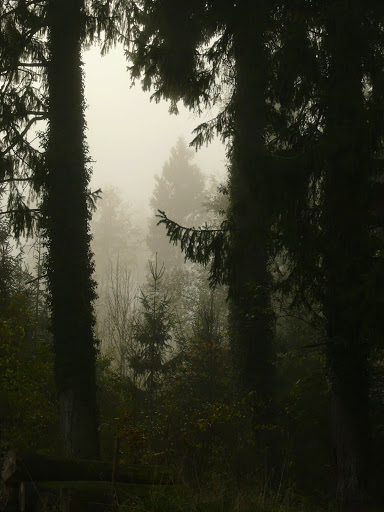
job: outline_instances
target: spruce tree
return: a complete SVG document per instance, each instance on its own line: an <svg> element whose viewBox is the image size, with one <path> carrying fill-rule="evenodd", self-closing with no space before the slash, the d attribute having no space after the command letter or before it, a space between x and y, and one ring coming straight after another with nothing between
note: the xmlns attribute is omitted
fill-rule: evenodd
<svg viewBox="0 0 384 512"><path fill-rule="evenodd" d="M130 359L131 366L138 374L144 376L149 408L150 430L152 435L154 417L156 412L156 395L159 387L161 375L164 370L164 365L166 357L166 351L170 348L171 332L174 321L170 302L163 288L163 281L165 269L164 265L158 266L157 255L154 262L149 262L150 272L146 289L142 290L140 296L141 310L133 326L133 336L138 346L138 354Z"/></svg>
<svg viewBox="0 0 384 512"><path fill-rule="evenodd" d="M269 241L271 224L270 177L270 164L265 143L267 120L266 96L268 57L265 47L265 36L269 12L263 2L251 2L243 2L234 12L233 31L233 55L235 66L235 88L233 106L233 142L231 150L231 169L229 181L230 205L229 215L232 228L230 236L229 278L231 306L231 324L234 348L240 355L237 359L240 363L240 375L246 390L256 392L258 400L270 400L272 396L273 382L273 328L270 299L271 279L269 265Z"/></svg>
<svg viewBox="0 0 384 512"><path fill-rule="evenodd" d="M161 174L156 176L156 185L150 203L153 213L149 227L149 233L147 239L148 246L153 254L158 254L158 258L170 265L175 264L180 265L183 259L180 252L170 245L162 226L158 227L156 216L159 210L167 210L167 214L174 220L182 224L195 225L199 222L199 215L204 199L204 178L198 167L192 163L193 150L189 149L183 139L179 138L176 144L171 150L170 158L163 166Z"/></svg>

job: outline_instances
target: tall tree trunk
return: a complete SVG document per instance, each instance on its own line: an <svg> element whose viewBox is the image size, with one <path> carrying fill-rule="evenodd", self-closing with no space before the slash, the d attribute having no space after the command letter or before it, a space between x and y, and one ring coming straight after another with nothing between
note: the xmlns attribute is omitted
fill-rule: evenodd
<svg viewBox="0 0 384 512"><path fill-rule="evenodd" d="M239 5L234 34L234 54L236 66L236 90L234 120L234 135L230 173L231 215L234 228L231 241L231 268L230 299L231 323L234 348L239 366L240 377L245 390L255 392L257 400L269 401L272 395L273 381L273 351L272 346L273 334L272 317L270 305L270 281L268 244L270 228L270 216L268 200L268 160L265 147L266 107L265 99L267 58L264 43L266 13L262 2L244 1Z"/></svg>
<svg viewBox="0 0 384 512"><path fill-rule="evenodd" d="M328 10L324 44L328 57L328 77L325 99L325 124L324 231L324 271L326 282L324 306L328 342L326 351L327 364L331 386L333 409L332 421L337 479L337 498L347 509L362 502L369 471L369 392L368 343L364 337L363 314L364 296L364 276L369 261L368 196L370 173L370 157L369 138L362 86L363 80L363 62L366 40L363 34L364 7L352 1L343 0L332 3Z"/></svg>
<svg viewBox="0 0 384 512"><path fill-rule="evenodd" d="M48 68L49 108L49 132L47 154L46 194L44 208L47 221L45 234L49 251L48 258L56 379L60 403L62 444L64 455L95 459L99 455L98 444L95 370L96 346L93 329L94 325L93 302L95 298L95 284L92 278L93 266L90 244L89 223L90 217L87 205L87 187L89 180L89 173L86 166L85 128L81 47L83 0L50 0L48 13L50 62Z"/></svg>

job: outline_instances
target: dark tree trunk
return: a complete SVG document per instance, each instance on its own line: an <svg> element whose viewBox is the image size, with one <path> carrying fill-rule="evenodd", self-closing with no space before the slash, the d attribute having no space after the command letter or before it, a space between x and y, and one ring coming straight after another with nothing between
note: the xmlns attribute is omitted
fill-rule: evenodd
<svg viewBox="0 0 384 512"><path fill-rule="evenodd" d="M231 255L230 290L231 322L234 349L239 368L239 375L245 391L255 391L257 400L269 401L272 395L273 381L273 318L270 305L270 281L268 244L270 229L270 216L268 200L268 160L265 147L266 106L265 97L267 60L263 42L266 19L266 13L262 2L244 1L238 9L238 18L234 22L234 54L236 65L236 90L234 120L234 135L230 173L231 215L234 228L231 237Z"/></svg>
<svg viewBox="0 0 384 512"><path fill-rule="evenodd" d="M89 214L86 195L89 178L86 162L84 107L81 54L82 10L83 0L50 0L48 14L50 62L48 68L49 110L49 131L47 157L46 195L44 209L47 221L45 234L49 251L48 261L55 360L56 382L60 401L62 446L64 455L86 458L94 458L98 456L97 418L95 372L96 345L93 331L94 325L93 302L95 298L95 285L92 279L93 265L90 251Z"/></svg>
<svg viewBox="0 0 384 512"><path fill-rule="evenodd" d="M348 0L333 3L329 9L324 43L328 58L328 77L325 98L325 132L324 219L324 256L323 261L326 284L324 299L324 308L328 341L326 352L328 373L330 379L333 408L332 421L337 480L336 499L348 509L363 502L369 470L369 388L368 343L364 335L364 275L368 270L370 244L368 237L368 195L370 175L370 153L367 123L362 87L363 71L363 62L366 40L363 34L364 7Z"/></svg>

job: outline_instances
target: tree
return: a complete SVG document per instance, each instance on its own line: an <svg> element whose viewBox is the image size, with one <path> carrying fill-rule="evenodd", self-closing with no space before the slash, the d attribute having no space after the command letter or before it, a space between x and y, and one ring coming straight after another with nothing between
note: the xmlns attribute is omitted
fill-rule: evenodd
<svg viewBox="0 0 384 512"><path fill-rule="evenodd" d="M271 160L267 158L265 144L267 128L267 107L268 33L270 14L265 2L244 2L240 4L196 1L182 7L176 2L161 3L143 2L142 25L138 27L134 53L129 54L133 60L132 72L134 77L143 76L143 89L156 88L153 97L157 100L163 97L171 100L171 110L177 111L176 103L180 98L190 108L198 111L201 107L216 104L224 88L230 90L229 100L215 119L197 128L194 142L197 146L210 141L216 131L228 144L231 163L229 192L230 202L229 220L224 227L225 236L220 229L210 247L206 228L201 238L189 232L196 245L196 255L189 249L186 254L196 260L207 263L212 256L218 258L213 263L213 279L223 280L228 283L231 305L233 347L236 352L240 377L243 387L256 390L267 401L272 395L273 353L272 345L273 327L269 301L270 287L268 238L271 225ZM225 237L229 243L223 251L223 243ZM207 254L202 254L209 245Z"/></svg>
<svg viewBox="0 0 384 512"><path fill-rule="evenodd" d="M121 197L120 193L114 187L107 187L102 193L95 212L92 219L91 225L93 237L92 242L92 248L95 255L96 274L96 279L98 283L98 293L103 296L106 279L106 275L109 271L111 266L127 266L134 270L138 264L138 257L137 253L141 242L139 235L139 230L134 221L133 216L133 211L129 206Z"/></svg>
<svg viewBox="0 0 384 512"><path fill-rule="evenodd" d="M119 259L114 268L111 264L109 275L109 283L108 292L106 296L106 314L100 330L105 346L105 351L113 353L118 373L121 377L128 378L132 381L133 385L137 387L137 376L134 368L131 368L129 362L138 355L139 349L134 337L134 325L137 319L138 311L138 289L134 282L131 274L127 268L120 264Z"/></svg>
<svg viewBox="0 0 384 512"><path fill-rule="evenodd" d="M93 303L96 297L95 284L92 278L93 264L90 249L89 221L90 215L87 205L87 190L89 179L84 132L85 127L81 47L83 26L82 11L84 5L82 0L52 0L48 5L47 17L49 29L48 43L50 58L47 70L47 79L49 95L49 124L46 157L47 171L44 181L44 200L42 209L45 217L44 234L48 249L48 280L51 299L52 325L54 337L55 371L61 414L61 427L63 451L66 456L77 456L85 458L98 457L97 416L96 397L95 368L97 345L94 335L94 320Z"/></svg>
<svg viewBox="0 0 384 512"><path fill-rule="evenodd" d="M328 80L325 88L324 158L325 162L323 216L324 240L322 268L324 275L324 288L323 304L328 342L326 346L327 367L332 391L332 414L335 456L337 468L337 498L342 503L361 502L367 489L370 463L369 376L368 358L369 348L365 322L366 288L364 284L366 273L371 271L372 245L369 229L370 218L369 189L375 170L372 164L373 148L366 126L369 122L362 85L364 76L363 63L367 58L367 35L362 21L367 15L366 8L362 5L346 14L342 3L328 7L325 28L324 48L328 55ZM344 195L347 183L348 196Z"/></svg>
<svg viewBox="0 0 384 512"><path fill-rule="evenodd" d="M372 298L371 275L382 275L382 246L374 229L372 193L379 166L373 161L380 155L382 144L381 104L382 64L380 34L383 11L375 2L353 6L348 2L304 3L284 2L277 5L264 2L220 2L220 13L216 10L219 3L196 1L182 12L175 3L167 2L165 6L145 1L149 23L141 33L133 68L137 77L142 70L144 88L155 87L154 99L171 98L174 106L180 98L191 108L214 101L220 88L215 80L223 58L227 59L228 83L233 83L232 98L214 121L200 125L195 140L198 144L211 138L214 131L232 137L231 153L229 222L218 231L188 229L171 222L161 213L173 241L180 240L190 258L204 263L214 258L212 275L217 277L221 269L230 287L234 333L242 353L243 377L265 396L270 393L272 322L270 303L271 278L269 269L272 256L285 255L289 270L280 286L294 297L293 304L303 304L314 314L313 304L319 306L327 333L325 350L335 406L334 422L338 501L345 503L361 499L367 460L364 454L369 436L368 411L369 355L368 332L376 338L381 329L368 327L369 307L375 312L382 303L378 289ZM354 395L359 401L362 413L358 416Z"/></svg>
<svg viewBox="0 0 384 512"><path fill-rule="evenodd" d="M81 63L81 44L92 41L104 31L106 38L105 50L120 37L127 12L127 3L118 1L105 5L98 2L48 0L44 2L6 2L7 12L1 14L1 22L6 28L6 37L0 41L3 60L8 65L1 70L5 77L4 98L11 89L10 102L11 108L1 129L6 131L9 144L2 153L6 180L13 182L17 159L3 158L19 144L22 168L31 167L34 190L45 194L41 210L43 232L48 250L47 264L54 343L56 379L60 401L63 450L66 455L89 457L96 457L98 453L95 375L95 361L97 346L93 331L94 325L93 304L95 293L92 277L93 265L90 250L88 191L89 174L84 136L83 93ZM44 165L37 165L41 160L29 159L36 154L24 137L35 120L45 118L40 116L42 106L48 110L49 130L43 141L45 151L43 155ZM13 217L15 233L31 227L30 209L16 193L17 203L9 212ZM30 73L29 68L42 68L46 71L42 99L35 92L34 85L36 74ZM20 103L17 99L18 94L12 86L19 81L20 67L28 85ZM17 180L30 180L22 175L16 175ZM30 119L36 112L32 109L37 105L37 117ZM28 60L23 64L19 63L23 56ZM28 159L24 158L25 147L28 151ZM11 60L5 60L9 52Z"/></svg>
<svg viewBox="0 0 384 512"><path fill-rule="evenodd" d="M191 224L198 223L204 197L204 177L196 165L192 163L193 151L189 149L183 139L179 138L174 148L171 149L171 155L168 161L164 164L161 175L155 177L156 185L150 203L153 212L153 216L150 221L149 232L147 239L148 246L153 254L157 253L162 261L166 261L170 265L176 263L180 266L182 260L180 252L170 245L162 226L157 226L156 213L160 210L166 209L168 213L176 222Z"/></svg>
<svg viewBox="0 0 384 512"><path fill-rule="evenodd" d="M283 281L283 288L293 295L293 303L302 305L313 315L316 308L325 333L324 352L332 399L332 427L337 499L345 509L360 508L367 497L371 470L369 390L370 386L370 352L382 332L375 319L382 300L382 293L371 288L372 278L381 281L382 263L382 241L377 235L377 225L383 222L378 219L374 196L381 171L382 123L376 114L382 111L382 96L377 91L382 80L382 56L373 48L380 47L380 23L384 12L375 5L354 5L353 10L348 2L331 2L320 5L313 4L296 25L301 39L301 51L306 58L302 64L293 58L294 45L286 41L282 49L291 71L290 81L279 90L280 113L289 125L285 146L302 158L302 177L297 183L302 192L295 199L295 209L287 209L281 232L288 270ZM292 19L292 6L287 6L288 18Z"/></svg>
<svg viewBox="0 0 384 512"><path fill-rule="evenodd" d="M171 336L171 330L173 323L173 317L168 298L162 291L162 285L165 269L164 265L159 268L156 257L155 263L149 262L150 273L146 290L142 290L140 298L141 308L140 316L134 325L134 337L140 348L140 353L130 359L131 366L136 370L138 374L145 376L145 385L148 396L150 427L151 434L153 429L153 420L156 406L155 399L160 377L163 370L167 350L170 346Z"/></svg>

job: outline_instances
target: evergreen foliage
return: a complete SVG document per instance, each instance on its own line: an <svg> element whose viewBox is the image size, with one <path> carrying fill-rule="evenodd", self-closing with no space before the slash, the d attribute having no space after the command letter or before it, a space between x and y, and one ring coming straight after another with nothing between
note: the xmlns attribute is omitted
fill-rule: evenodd
<svg viewBox="0 0 384 512"><path fill-rule="evenodd" d="M191 109L217 101L217 72L230 91L228 102L216 118L198 127L195 145L210 140L215 132L230 140L229 222L228 281L230 285L233 333L244 364L242 374L255 383L257 389L270 390L272 325L270 294L272 286L271 271L274 257L283 257L284 270L279 281L279 289L291 299L292 307L304 307L326 330L326 369L333 393L335 449L338 480L337 493L339 501L345 503L363 499L366 476L369 432L368 411L369 355L371 343L380 337L381 329L373 318L381 301L381 292L372 293L370 273L380 280L382 238L377 236L377 207L373 199L378 187L382 133L380 87L382 70L380 52L382 11L376 2L352 6L349 1L269 4L265 2L219 3L195 1L182 14L175 3L143 2L144 27L137 39L132 69L134 77L142 75L144 88L155 87L155 99L170 98L175 103L180 98ZM173 240L180 239L189 256L205 263L212 254L213 233L186 229L174 223L161 211L160 216ZM174 43L184 22L194 26L180 45ZM177 21L177 29L163 22L166 16ZM194 22L199 16L201 21L198 31ZM182 53L184 66L176 65Z"/></svg>
<svg viewBox="0 0 384 512"><path fill-rule="evenodd" d="M181 251L185 253L185 258L193 262L201 264L205 266L210 262L209 277L210 282L213 287L220 284L229 284L228 275L228 248L229 244L228 237L228 220L222 222L221 229L212 229L207 225L197 228L193 228L183 226L168 218L167 214L159 209L157 216L160 219L158 224L164 224L166 228L166 233L172 243L176 245L180 243Z"/></svg>
<svg viewBox="0 0 384 512"><path fill-rule="evenodd" d="M45 26L45 7L38 2L10 1L6 0L2 5L0 16L0 131L1 136L0 149L0 188L7 191L6 204L1 214L7 212L15 235L31 234L39 211L31 208L29 202L28 184L41 173L43 166L43 158L41 153L32 142L30 134L32 128L40 121L46 119L46 99L40 86L42 73L47 57L46 45L40 36ZM37 178L32 190L37 191L39 187Z"/></svg>
<svg viewBox="0 0 384 512"><path fill-rule="evenodd" d="M159 384L159 378L163 370L167 350L170 346L171 336L171 329L173 325L173 317L169 300L162 290L162 286L165 269L163 264L159 269L157 259L153 262L149 262L150 273L146 290L142 290L139 298L141 306L140 316L134 324L134 337L140 349L139 355L131 359L131 364L139 374L145 375L145 385L149 393L150 407L152 411L154 407L155 392Z"/></svg>
<svg viewBox="0 0 384 512"><path fill-rule="evenodd" d="M0 447L1 451L17 446L21 449L27 450L44 448L48 451L57 450L58 444L58 406L55 394L54 375L49 333L41 326L38 332L36 328L39 321L35 311L36 295L33 288L30 284L31 276L24 267L22 250L16 255L11 239L11 228L3 219L0 231ZM41 309L45 310L45 305L42 301ZM34 435L37 430L40 436Z"/></svg>
<svg viewBox="0 0 384 512"><path fill-rule="evenodd" d="M188 148L184 140L180 138L172 149L169 160L164 164L161 175L155 177L156 183L150 205L155 215L159 209L167 209L168 214L175 221L186 224L191 224L197 222L200 215L200 211L205 197L204 190L204 177L196 165L192 163L193 151ZM169 265L176 264L180 265L181 255L170 246L164 234L164 230L156 227L156 218L150 220L149 232L147 243L152 253L157 253L160 259Z"/></svg>
<svg viewBox="0 0 384 512"><path fill-rule="evenodd" d="M61 420L64 453L97 457L95 378L96 341L93 333L94 323L93 304L95 297L95 284L92 279L93 264L90 251L89 212L97 195L88 191L89 171L86 167L88 162L84 142L83 91L80 52L83 45L106 33L104 52L120 38L129 10L126 2L61 1L27 2L21 0L16 2L5 2L1 15L0 61L2 94L1 99L2 116L0 128L4 135L1 152L1 181L9 186L8 209L16 235L26 232L31 233L35 213L41 208L30 209L26 199L18 187L18 183L31 182L34 191L43 194L41 225L48 251L47 263L54 344L56 377L60 399L62 416ZM28 138L28 132L35 122L47 118L49 125L48 133L42 136L43 152L36 150Z"/></svg>
<svg viewBox="0 0 384 512"><path fill-rule="evenodd" d="M272 354L272 317L269 313L269 275L268 234L271 223L270 214L270 186L268 182L270 163L265 156L267 82L264 71L268 65L265 36L269 9L262 3L243 2L241 6L227 2L223 3L195 1L189 4L187 9L181 9L177 2L158 3L143 1L142 24L134 29L134 50L130 55L133 63L131 70L133 77L143 76L142 83L144 89L155 88L153 96L157 101L163 97L171 100L171 109L176 110L176 102L181 98L190 109L198 111L201 106L214 105L227 87L230 91L229 100L215 119L198 127L194 143L198 146L211 139L214 133L220 134L228 143L231 162L229 192L230 201L228 258L225 256L232 313L233 348L238 354L239 378L245 386L266 396L271 394ZM219 249L221 232L213 238L205 231L198 234L184 229L184 247L188 239L192 241L191 249L197 240L204 242L195 246L200 253L195 257L206 263L214 253L218 258L213 275L215 281L223 266ZM187 25L191 27L176 44L176 38L181 36L180 28ZM205 245L208 249L208 255L201 255ZM171 26L165 19L174 21Z"/></svg>
<svg viewBox="0 0 384 512"><path fill-rule="evenodd" d="M227 333L218 324L215 300L206 301L191 292L184 324L176 324L169 298L161 290L165 270L152 263L150 287L142 291L140 320L116 302L124 371L104 358L98 361L104 419L113 425L112 432L126 442L125 454L133 459L178 461L198 472L227 463L240 479L240 463L273 476L272 465L291 468L297 483L305 488L312 473L324 490L330 465L334 465L335 497L345 510L360 509L375 493L372 483L382 448L382 399L383 213L383 6L374 0L256 2L221 0L161 1L4 0L0 14L0 187L7 190L7 208L15 235L32 231L34 218L39 217L48 250L47 266L54 341L56 379L65 454L97 457L96 369L97 346L93 305L96 296L89 233L90 207L96 196L88 191L90 174L86 144L80 48L98 41L105 53L116 41L125 41L133 75L156 100L171 99L171 111L176 113L178 100L197 113L204 107L220 107L217 117L197 127L193 143L197 148L218 135L226 142L230 161L226 218L217 226L205 225L195 213L203 197L204 183L186 147L180 140L159 177L151 205L173 244L179 243L187 259L210 267L211 286L229 285L229 331L237 378L241 385L234 396ZM44 433L45 450L51 448L48 431L56 422L52 364L35 326L29 292L20 286L20 271L8 240L8 226L0 228L0 378L8 408L10 399L25 411L18 416L13 409L3 430L11 441L28 442L14 425L17 418ZM30 128L45 118L50 122L40 152L30 140ZM30 182L34 194L41 193L44 202L33 209L22 186ZM326 432L326 414L332 415L332 440ZM40 379L36 390L33 385L37 373L47 379L48 392ZM123 344L134 340L136 350L126 354ZM335 459L330 463L324 452L331 443ZM305 449L316 433L318 450ZM178 352L170 357L170 343L177 343ZM312 453L318 467L314 470L307 454ZM275 450L284 454L287 462L276 456ZM308 410L315 406L313 423ZM139 375L146 379L141 390ZM46 399L47 408L37 407Z"/></svg>

